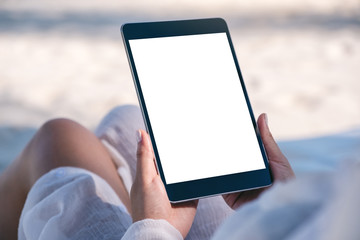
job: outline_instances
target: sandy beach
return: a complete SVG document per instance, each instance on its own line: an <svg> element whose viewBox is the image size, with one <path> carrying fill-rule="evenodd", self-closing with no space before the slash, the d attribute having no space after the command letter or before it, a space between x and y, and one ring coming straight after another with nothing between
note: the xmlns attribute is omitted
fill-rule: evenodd
<svg viewBox="0 0 360 240"><path fill-rule="evenodd" d="M228 23L244 79L255 114L268 113L270 125L275 137L281 141L305 139L347 132L358 132L360 124L360 2L355 0L283 1L272 1L259 0L248 2L230 0L222 1L184 1L180 4L176 1L113 1L71 1L51 2L43 0L19 1L0 1L0 170L16 156L39 126L50 118L63 117L74 119L93 130L107 111L120 104L138 104L119 30L121 25L128 22L214 17L223 17Z"/></svg>

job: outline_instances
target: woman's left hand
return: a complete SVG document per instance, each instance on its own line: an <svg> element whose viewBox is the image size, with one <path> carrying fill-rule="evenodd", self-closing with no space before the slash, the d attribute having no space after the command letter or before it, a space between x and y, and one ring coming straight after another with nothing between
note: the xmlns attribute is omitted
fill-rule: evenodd
<svg viewBox="0 0 360 240"><path fill-rule="evenodd" d="M139 221L145 219L163 219L167 221L179 231L185 239L190 229L195 216L198 201L191 201L183 203L173 204L169 202L165 188L161 179L157 172L154 161L154 156L150 140L148 135L144 130L139 130L139 134L141 135L138 145L137 156L137 168L135 180L132 187L130 197L133 222Z"/></svg>

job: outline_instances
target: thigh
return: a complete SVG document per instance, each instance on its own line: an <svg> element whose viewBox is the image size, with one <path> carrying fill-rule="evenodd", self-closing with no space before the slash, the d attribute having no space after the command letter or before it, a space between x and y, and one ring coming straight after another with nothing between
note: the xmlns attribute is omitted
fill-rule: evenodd
<svg viewBox="0 0 360 240"><path fill-rule="evenodd" d="M31 175L31 179L33 183L44 174L55 168L63 166L71 166L85 169L95 173L107 181L122 200L128 207L129 200L120 178L112 161L110 156L105 148L94 134L79 124L70 120L64 119L58 119L50 121L43 125L22 154L22 158L27 162Z"/></svg>

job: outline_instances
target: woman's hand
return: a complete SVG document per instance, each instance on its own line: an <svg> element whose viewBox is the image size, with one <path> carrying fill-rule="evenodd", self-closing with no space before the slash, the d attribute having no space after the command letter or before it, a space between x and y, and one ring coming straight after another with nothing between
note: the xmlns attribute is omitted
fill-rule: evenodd
<svg viewBox="0 0 360 240"><path fill-rule="evenodd" d="M275 141L268 127L266 114L261 114L258 119L258 125L260 132L269 161L270 167L272 174L274 182L279 181L285 181L294 177L295 175L286 157L282 153ZM261 188L263 189L258 189L241 192L222 195L226 202L232 209L236 209L245 203L253 200L257 198L261 193L268 188Z"/></svg>
<svg viewBox="0 0 360 240"><path fill-rule="evenodd" d="M197 201L192 201L176 204L171 204L168 198L162 181L157 172L154 161L154 156L150 140L148 135L144 130L139 130L140 139L138 144L137 157L137 168L135 180L132 187L130 195L133 222L139 221L145 219L163 219L167 221L179 231L184 238L188 234L196 213Z"/></svg>

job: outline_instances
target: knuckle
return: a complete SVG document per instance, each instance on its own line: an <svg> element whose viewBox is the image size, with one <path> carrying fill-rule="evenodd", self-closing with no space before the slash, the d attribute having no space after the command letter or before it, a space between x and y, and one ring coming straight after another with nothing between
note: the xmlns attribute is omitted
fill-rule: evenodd
<svg viewBox="0 0 360 240"><path fill-rule="evenodd" d="M140 158L144 157L148 157L150 153L147 149L143 147L139 147L137 151L137 157Z"/></svg>

